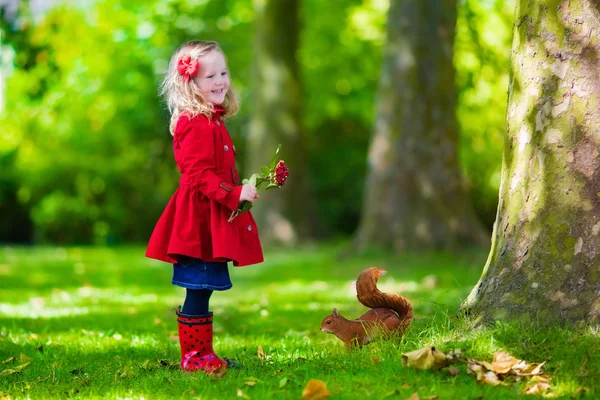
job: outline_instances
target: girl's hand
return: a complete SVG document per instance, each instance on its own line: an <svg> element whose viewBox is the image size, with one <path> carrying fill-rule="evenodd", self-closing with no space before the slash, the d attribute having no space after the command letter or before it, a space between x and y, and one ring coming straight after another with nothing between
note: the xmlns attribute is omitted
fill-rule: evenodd
<svg viewBox="0 0 600 400"><path fill-rule="evenodd" d="M255 186L248 184L244 184L241 192L239 201L241 202L243 201L247 201L251 203L260 196L257 194L257 190Z"/></svg>

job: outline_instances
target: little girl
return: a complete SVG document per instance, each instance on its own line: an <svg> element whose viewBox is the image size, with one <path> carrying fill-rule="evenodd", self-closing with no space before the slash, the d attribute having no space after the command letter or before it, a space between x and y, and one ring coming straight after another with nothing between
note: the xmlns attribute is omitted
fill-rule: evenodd
<svg viewBox="0 0 600 400"><path fill-rule="evenodd" d="M238 185L238 175L235 165L235 148L223 121L238 112L238 104L229 79L225 56L216 42L190 41L179 48L172 57L162 87L171 115L170 131L173 136L174 157L181 175L179 186L156 225L145 256L174 264L172 284L186 288L185 302L177 309L179 337L182 358L181 367L187 371L203 370L210 373L225 370L228 364L213 352L212 312L209 312L209 298L214 290L227 290L232 287L227 262L231 260L236 267L263 262L263 257L256 224L250 212L244 212L230 222L229 217L241 201L253 202L258 196L253 185Z"/></svg>

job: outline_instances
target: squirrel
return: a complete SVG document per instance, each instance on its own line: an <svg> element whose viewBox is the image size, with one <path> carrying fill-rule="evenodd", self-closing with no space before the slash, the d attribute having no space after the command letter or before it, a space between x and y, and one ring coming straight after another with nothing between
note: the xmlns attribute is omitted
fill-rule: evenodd
<svg viewBox="0 0 600 400"><path fill-rule="evenodd" d="M355 320L349 320L340 315L336 309L321 322L321 331L333 334L343 341L348 348L360 347L371 342L377 333L402 335L413 319L413 310L410 302L401 295L384 293L377 288L377 282L380 276L384 275L387 271L376 267L372 267L363 271L359 276L356 282L357 299L365 306L372 309Z"/></svg>

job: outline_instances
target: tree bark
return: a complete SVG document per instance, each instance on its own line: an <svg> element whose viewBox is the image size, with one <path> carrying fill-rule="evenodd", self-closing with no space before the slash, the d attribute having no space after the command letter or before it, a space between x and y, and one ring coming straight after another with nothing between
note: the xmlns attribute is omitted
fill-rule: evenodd
<svg viewBox="0 0 600 400"><path fill-rule="evenodd" d="M462 307L483 320L516 319L526 322L534 320L546 323L600 320L600 80L599 2L591 0L519 0L516 7L507 116L507 129L498 209L489 257L480 280Z"/></svg>
<svg viewBox="0 0 600 400"><path fill-rule="evenodd" d="M476 218L468 199L466 187L457 159L457 126L455 113L456 101L453 61L453 44L456 20L456 0L393 0L390 5L386 47L379 93L376 123L368 159L368 177L362 217L356 237L357 249L363 249L373 246L402 250L451 249L466 243L488 244L489 237Z"/></svg>
<svg viewBox="0 0 600 400"><path fill-rule="evenodd" d="M308 236L307 201L305 177L305 155L302 138L301 115L302 88L296 55L299 37L299 0L267 0L255 2L256 14L255 28L253 96L252 103L253 107L250 124L248 170L251 173L260 171L260 166L268 164L278 145L282 144L281 156L290 170L290 176L281 190L273 190L263 193L252 210L260 230L262 242L277 242L290 245Z"/></svg>

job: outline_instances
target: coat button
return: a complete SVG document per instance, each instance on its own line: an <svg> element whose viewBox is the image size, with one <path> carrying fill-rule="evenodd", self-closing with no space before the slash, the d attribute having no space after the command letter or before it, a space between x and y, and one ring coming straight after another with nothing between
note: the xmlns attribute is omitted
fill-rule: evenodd
<svg viewBox="0 0 600 400"><path fill-rule="evenodd" d="M215 122L217 126L220 126L220 122L221 121L217 120Z"/></svg>
<svg viewBox="0 0 600 400"><path fill-rule="evenodd" d="M252 226L250 225L248 225L247 228L248 231L251 231L252 230Z"/></svg>
<svg viewBox="0 0 600 400"><path fill-rule="evenodd" d="M228 145L224 145L224 151L228 151L229 149Z"/></svg>

